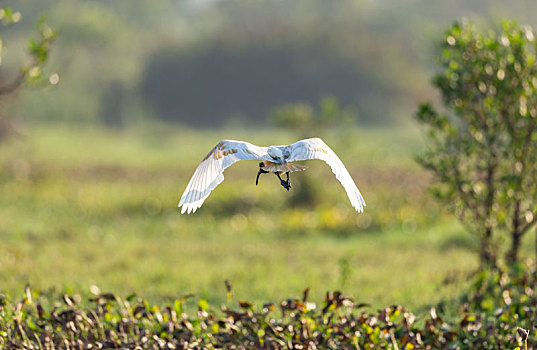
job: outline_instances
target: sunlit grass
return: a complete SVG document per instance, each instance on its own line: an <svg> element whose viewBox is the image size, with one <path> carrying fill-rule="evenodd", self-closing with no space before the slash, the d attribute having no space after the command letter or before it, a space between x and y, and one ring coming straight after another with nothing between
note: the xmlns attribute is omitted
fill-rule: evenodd
<svg viewBox="0 0 537 350"><path fill-rule="evenodd" d="M25 283L30 282L34 289L70 288L86 294L92 284L123 296L134 292L158 302L191 292L217 303L225 299L224 279L230 280L239 298L262 302L300 294L304 288L311 287L313 297L320 299L326 290L340 289L360 300L378 306L396 303L418 308L458 294L459 283L442 284L448 275L460 280L477 266L472 240L430 198L426 191L428 176L412 162L412 155L421 143L414 130L358 130L349 135L353 148L347 149L333 134L325 138L348 166L368 202L365 214L357 215L350 206L344 192L326 165L313 161L308 172L292 177L296 192L307 176L311 178L317 195L315 206L293 204L273 176L265 175L257 188L254 184L256 169L255 163L238 164L226 171L226 180L195 215L180 215L176 206L180 195L199 160L222 138L245 139L261 144L294 142L288 134L271 131L253 134L250 130L204 132L175 128L115 132L99 129L55 128L35 125L22 133L26 136L0 145L1 173L0 233L3 239L0 248L0 289L7 293L20 293Z"/></svg>

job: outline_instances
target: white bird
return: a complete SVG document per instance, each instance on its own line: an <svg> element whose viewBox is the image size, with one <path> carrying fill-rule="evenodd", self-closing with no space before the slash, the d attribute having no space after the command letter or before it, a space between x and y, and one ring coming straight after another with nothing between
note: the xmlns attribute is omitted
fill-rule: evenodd
<svg viewBox="0 0 537 350"><path fill-rule="evenodd" d="M344 165L335 153L319 138L311 138L298 141L290 145L259 147L248 142L229 140L220 141L203 159L195 171L186 188L177 206L182 207L181 214L195 212L203 203L214 188L224 180L223 171L239 160L261 160L256 180L256 186L261 173L273 173L277 175L283 187L289 191L291 187L289 180L289 172L306 170L305 166L292 163L296 161L319 159L325 161L331 168L336 177L340 181L346 192L352 205L358 212L362 212L366 204L361 194ZM286 172L287 180L283 181L279 175Z"/></svg>

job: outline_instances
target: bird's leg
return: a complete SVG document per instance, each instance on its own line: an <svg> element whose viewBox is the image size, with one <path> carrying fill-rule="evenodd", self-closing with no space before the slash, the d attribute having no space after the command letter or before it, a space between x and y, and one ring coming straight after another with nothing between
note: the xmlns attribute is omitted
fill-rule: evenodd
<svg viewBox="0 0 537 350"><path fill-rule="evenodd" d="M260 163L259 164L259 170L257 174L256 181L256 186L258 185L258 181L261 174L266 173L270 173L267 171L262 169L262 168L264 165L264 163L262 162Z"/></svg>
<svg viewBox="0 0 537 350"><path fill-rule="evenodd" d="M291 187L288 181L289 180L285 181L282 179L281 178L279 172L275 172L275 173L279 179L282 186L289 191L290 187ZM287 175L288 177L288 172Z"/></svg>
<svg viewBox="0 0 537 350"><path fill-rule="evenodd" d="M289 176L289 172L286 172L287 179L286 181L289 188L291 187Z"/></svg>

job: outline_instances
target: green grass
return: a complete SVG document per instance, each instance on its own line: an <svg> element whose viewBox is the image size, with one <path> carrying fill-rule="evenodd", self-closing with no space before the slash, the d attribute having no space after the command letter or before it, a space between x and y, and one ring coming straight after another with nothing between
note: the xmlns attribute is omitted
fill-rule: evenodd
<svg viewBox="0 0 537 350"><path fill-rule="evenodd" d="M426 190L429 178L412 160L413 155L422 145L417 130L359 130L350 132L343 141L336 135L323 136L350 169L368 204L365 214L357 215L328 167L320 162L310 162L308 171L292 177L294 188L287 194L271 176L262 177L260 186L255 186L256 163L240 163L226 171L226 181L216 189L199 211L189 216L179 214L176 203L200 159L222 138L243 139L260 144L295 142L295 137L272 130L259 133L251 130L202 132L176 127L150 127L118 132L93 128L55 127L41 125L22 130L23 136L0 145L0 236L0 289L5 293L19 295L28 281L34 290L69 289L82 294L88 293L91 284L120 295L136 293L156 303L192 292L214 304L225 301L224 279L232 282L237 297L258 302L277 300L293 295L299 296L304 288L311 287L313 299L320 300L326 291L338 289L376 307L397 303L413 308L421 308L457 294L464 285L465 274L478 267L472 240L430 197ZM307 176L314 189L312 203L300 203L300 185L305 183ZM456 283L444 283L445 277L455 277Z"/></svg>

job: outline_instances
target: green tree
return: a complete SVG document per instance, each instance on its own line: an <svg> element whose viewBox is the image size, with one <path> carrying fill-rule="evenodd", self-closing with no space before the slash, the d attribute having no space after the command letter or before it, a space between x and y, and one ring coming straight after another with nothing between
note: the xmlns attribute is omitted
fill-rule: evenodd
<svg viewBox="0 0 537 350"><path fill-rule="evenodd" d="M430 142L428 150L419 157L419 162L426 168L432 170L436 177L436 181L432 188L434 194L445 200L468 230L480 237L480 258L482 265L495 266L498 261L499 248L497 243L506 236L512 240L504 259L509 263L515 263L519 258L521 239L535 224L537 215L537 173L535 167L537 159L537 84L536 43L531 28L511 22L504 22L500 30L481 33L469 21L455 24L446 32L441 48L439 63L442 69L434 78L433 83L440 93L445 107L445 113L440 113L429 103L421 104L416 118L427 128Z"/></svg>
<svg viewBox="0 0 537 350"><path fill-rule="evenodd" d="M51 28L46 24L45 17L42 16L37 23L38 38L33 38L28 40L28 56L26 62L19 66L17 75L9 81L3 81L0 76L0 99L14 92L25 83L40 83L48 80L47 83L56 84L59 80L59 76L55 73L48 77L44 77L43 68L49 57L50 48L57 35L56 31ZM3 5L0 2L0 16L1 26L5 27L13 25L19 22L21 18L21 13ZM0 137L5 135L7 129L10 129L10 124L4 119L0 119ZM4 49L4 43L2 34L0 32L0 68L2 68Z"/></svg>

